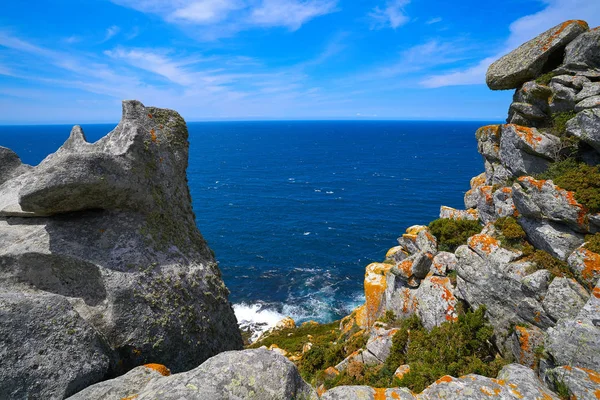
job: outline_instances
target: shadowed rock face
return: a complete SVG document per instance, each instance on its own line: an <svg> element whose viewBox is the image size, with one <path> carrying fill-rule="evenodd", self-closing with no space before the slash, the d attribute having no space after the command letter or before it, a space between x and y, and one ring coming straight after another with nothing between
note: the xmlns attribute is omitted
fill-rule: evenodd
<svg viewBox="0 0 600 400"><path fill-rule="evenodd" d="M226 289L211 251L196 227L186 176L188 157L187 129L184 120L175 111L146 107L136 101L125 101L123 105L123 118L115 129L96 143L88 143L81 129L76 126L63 146L35 167L26 166L8 149L0 148L0 160L8 160L0 170L0 321L18 319L20 324L27 327L27 336L36 338L25 350L21 345L25 337L18 329L1 328L3 351L0 361L0 397L59 398L70 395L93 383L148 362L164 363L174 372L190 370L218 352L242 348L242 342ZM61 343L53 346L37 351L49 343ZM34 361L22 363L23 357Z"/></svg>

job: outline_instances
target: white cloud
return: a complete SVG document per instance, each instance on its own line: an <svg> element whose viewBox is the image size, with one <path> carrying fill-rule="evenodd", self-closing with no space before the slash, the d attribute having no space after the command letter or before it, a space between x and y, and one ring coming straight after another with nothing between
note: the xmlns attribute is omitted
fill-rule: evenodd
<svg viewBox="0 0 600 400"><path fill-rule="evenodd" d="M395 29L405 24L409 21L409 17L404 12L404 7L410 3L410 0L391 0L386 2L385 6L382 8L378 6L373 9L369 14L373 22L372 28L379 29L389 27Z"/></svg>
<svg viewBox="0 0 600 400"><path fill-rule="evenodd" d="M65 37L64 41L69 44L72 44L77 43L82 41L81 37L74 35L71 36L66 38Z"/></svg>
<svg viewBox="0 0 600 400"><path fill-rule="evenodd" d="M211 24L225 20L230 12L245 7L243 1L231 0L226 1L222 0L205 0L203 1L197 1L189 3L181 8L177 8L171 13L170 18L177 20L181 20L198 24Z"/></svg>
<svg viewBox="0 0 600 400"><path fill-rule="evenodd" d="M118 26L114 25L106 29L106 31L105 36L103 41L105 42L109 40L113 37L119 33L120 29Z"/></svg>
<svg viewBox="0 0 600 400"><path fill-rule="evenodd" d="M306 1L292 0L264 0L260 6L253 9L250 15L249 22L253 24L264 26L280 26L295 30L299 29L303 24L316 17L334 12L336 6L337 0L310 0Z"/></svg>
<svg viewBox="0 0 600 400"><path fill-rule="evenodd" d="M431 88L445 86L464 85L485 84L485 74L490 64L499 58L552 27L570 19L585 19L592 27L600 25L600 1L596 0L546 0L547 7L537 13L520 18L512 23L509 28L510 34L501 50L493 56L480 61L477 65L461 70L430 76L420 82L423 86Z"/></svg>
<svg viewBox="0 0 600 400"><path fill-rule="evenodd" d="M442 21L442 18L440 17L434 17L436 18L432 18L427 21L425 23L429 25L438 23Z"/></svg>

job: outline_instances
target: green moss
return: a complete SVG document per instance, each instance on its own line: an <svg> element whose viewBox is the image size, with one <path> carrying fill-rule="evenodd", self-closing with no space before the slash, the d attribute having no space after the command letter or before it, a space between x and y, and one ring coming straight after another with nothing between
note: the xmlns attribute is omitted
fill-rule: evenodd
<svg viewBox="0 0 600 400"><path fill-rule="evenodd" d="M553 77L557 75L555 72L548 72L536 78L535 82L541 85L548 85Z"/></svg>
<svg viewBox="0 0 600 400"><path fill-rule="evenodd" d="M526 241L526 234L515 218L511 217L503 217L498 219L494 222L494 226L499 233L499 239L503 247L518 250L524 252L527 256L530 252L528 248L532 246Z"/></svg>
<svg viewBox="0 0 600 400"><path fill-rule="evenodd" d="M586 235L585 238L586 244L585 242L584 248L593 252L596 253L600 254L600 233L597 233L593 235Z"/></svg>
<svg viewBox="0 0 600 400"><path fill-rule="evenodd" d="M468 220L438 219L433 221L429 224L429 228L432 234L437 238L438 244L438 249L441 251L448 251L453 252L461 245L466 243L469 237L481 232L482 228L480 224L476 221Z"/></svg>

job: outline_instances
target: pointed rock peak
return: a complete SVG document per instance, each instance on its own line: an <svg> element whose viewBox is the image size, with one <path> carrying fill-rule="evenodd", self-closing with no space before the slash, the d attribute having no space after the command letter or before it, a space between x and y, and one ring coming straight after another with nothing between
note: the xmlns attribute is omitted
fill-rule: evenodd
<svg viewBox="0 0 600 400"><path fill-rule="evenodd" d="M135 100L124 100L122 103L122 121L129 120L138 120L144 117L148 117L145 106L139 101Z"/></svg>
<svg viewBox="0 0 600 400"><path fill-rule="evenodd" d="M69 137L62 147L64 149L74 150L78 148L81 144L88 144L87 140L81 126L75 125L72 129Z"/></svg>

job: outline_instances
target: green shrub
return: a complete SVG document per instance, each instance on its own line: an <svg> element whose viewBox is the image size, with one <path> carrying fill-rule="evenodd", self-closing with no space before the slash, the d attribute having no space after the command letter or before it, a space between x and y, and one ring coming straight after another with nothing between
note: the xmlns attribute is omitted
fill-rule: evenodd
<svg viewBox="0 0 600 400"><path fill-rule="evenodd" d="M502 237L510 243L520 242L526 238L526 233L518 223L516 219L512 217L503 217L497 219L494 223L495 228L501 232Z"/></svg>
<svg viewBox="0 0 600 400"><path fill-rule="evenodd" d="M574 276L567 263L557 258L542 250L535 249L533 253L524 259L522 261L528 261L534 263L537 269L545 269L551 272L552 275L559 277L564 277L573 278Z"/></svg>
<svg viewBox="0 0 600 400"><path fill-rule="evenodd" d="M555 390L561 400L568 400L573 398L570 390L568 386L561 380L555 382Z"/></svg>
<svg viewBox="0 0 600 400"><path fill-rule="evenodd" d="M584 163L577 162L575 159L570 158L563 161L552 164L545 173L538 175L537 179L551 179L557 185L565 190L574 192L574 196L577 201L589 209L590 212L595 213L600 212L600 166L590 166Z"/></svg>
<svg viewBox="0 0 600 400"><path fill-rule="evenodd" d="M392 310L386 310L384 314L377 320L380 322L388 324L394 324L397 318L395 314Z"/></svg>
<svg viewBox="0 0 600 400"><path fill-rule="evenodd" d="M536 78L535 82L542 85L548 85L553 77L557 75L556 74L555 72L548 72Z"/></svg>
<svg viewBox="0 0 600 400"><path fill-rule="evenodd" d="M480 224L476 221L468 220L438 219L433 221L429 224L429 228L432 234L437 238L438 248L441 251L448 251L453 252L461 245L466 243L469 237L481 232L482 228Z"/></svg>
<svg viewBox="0 0 600 400"><path fill-rule="evenodd" d="M304 344L308 342L307 335L312 335L311 341L314 345L332 342L336 340L340 333L339 328L339 320L328 324L305 325L296 328L282 329L274 332L262 340L252 344L247 348L258 348L264 345L268 347L274 344L283 349L291 353L301 352Z"/></svg>
<svg viewBox="0 0 600 400"><path fill-rule="evenodd" d="M559 136L565 135L566 131L566 125L568 121L576 116L576 111L565 111L567 112L554 113L552 116L552 129L553 133Z"/></svg>
<svg viewBox="0 0 600 400"><path fill-rule="evenodd" d="M600 233L597 233L593 235L586 235L585 238L586 244L585 242L584 248L585 248L595 253L596 253L600 254Z"/></svg>

